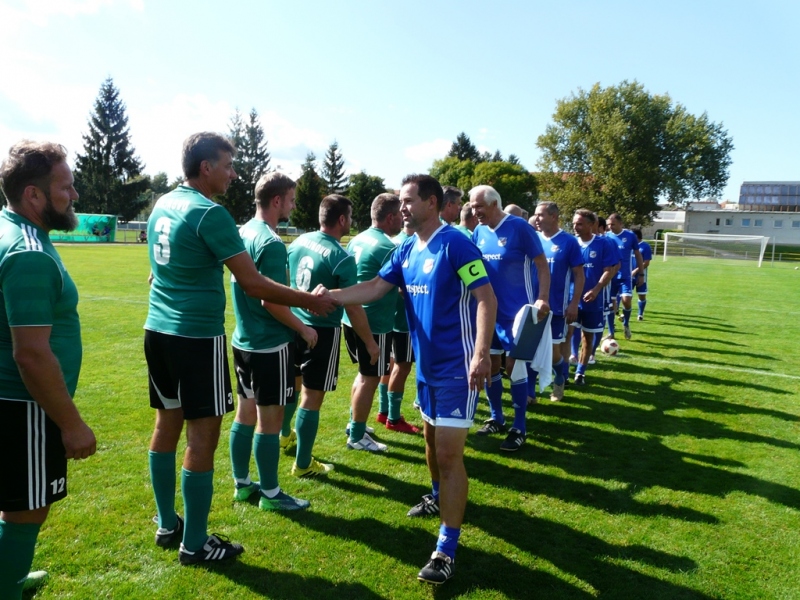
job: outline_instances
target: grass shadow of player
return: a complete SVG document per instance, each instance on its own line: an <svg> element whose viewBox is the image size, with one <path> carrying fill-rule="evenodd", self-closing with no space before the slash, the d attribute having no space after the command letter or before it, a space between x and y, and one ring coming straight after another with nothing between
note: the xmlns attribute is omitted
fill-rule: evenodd
<svg viewBox="0 0 800 600"><path fill-rule="evenodd" d="M702 348L695 346L677 343L653 340L646 341L647 348L655 346L670 349L675 351L692 352L702 353L704 355L712 354L725 355L736 357L749 357L758 360L764 360L765 356L763 354L718 348L714 348L707 345ZM770 357L770 361L774 361L777 357Z"/></svg>

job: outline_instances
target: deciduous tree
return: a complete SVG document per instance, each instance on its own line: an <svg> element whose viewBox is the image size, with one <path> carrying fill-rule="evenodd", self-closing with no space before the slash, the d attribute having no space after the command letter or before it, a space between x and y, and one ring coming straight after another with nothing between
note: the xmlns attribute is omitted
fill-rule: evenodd
<svg viewBox="0 0 800 600"><path fill-rule="evenodd" d="M604 213L617 212L629 223L647 223L658 208L657 202L662 199L680 203L690 199L719 194L727 182L732 140L721 124L711 122L705 112L697 118L667 95L651 95L637 82L623 81L620 85L604 88L597 84L589 91L581 90L567 98L558 101L552 122L536 142L543 153L538 166L544 171L540 179L540 192L562 205L562 213L579 205Z"/></svg>

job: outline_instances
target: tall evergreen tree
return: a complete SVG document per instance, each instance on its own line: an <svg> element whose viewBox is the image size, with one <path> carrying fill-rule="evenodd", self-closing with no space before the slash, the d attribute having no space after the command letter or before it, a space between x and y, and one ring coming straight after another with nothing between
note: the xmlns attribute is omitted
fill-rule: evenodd
<svg viewBox="0 0 800 600"><path fill-rule="evenodd" d="M346 190L347 177L344 171L344 159L338 146L338 142L334 141L329 147L326 153L322 168L322 177L325 195L337 193L344 193Z"/></svg>
<svg viewBox="0 0 800 600"><path fill-rule="evenodd" d="M294 226L307 230L315 230L319 228L319 207L324 195L324 183L316 171L316 156L309 151L301 168L303 172L297 182L295 208L291 216L291 221Z"/></svg>
<svg viewBox="0 0 800 600"><path fill-rule="evenodd" d="M125 106L111 76L102 84L88 123L90 131L83 135L83 153L78 153L75 172L75 186L80 196L76 206L79 211L87 213L119 215L123 220L132 220L147 205L148 199L144 193L149 187L149 179L142 176L143 164L137 156L131 143Z"/></svg>
<svg viewBox="0 0 800 600"><path fill-rule="evenodd" d="M476 163L481 161L481 154L472 142L465 132L461 132L451 146L450 150L447 155L449 157L455 157L459 160L468 160Z"/></svg>
<svg viewBox="0 0 800 600"><path fill-rule="evenodd" d="M387 191L385 186L384 179L380 177L368 175L365 171L349 176L348 197L352 203L352 218L354 226L358 231L363 231L371 226L371 205L376 196Z"/></svg>
<svg viewBox="0 0 800 600"><path fill-rule="evenodd" d="M257 111L253 107L249 114L247 123L242 117L241 113L237 109L231 119L229 127L229 135L237 150L234 160L234 168L238 176L230 185L226 194L219 198L219 202L227 208L237 223L244 223L252 217L254 209L254 193L255 185L260 177L269 170L270 157L265 139L263 128L260 123Z"/></svg>

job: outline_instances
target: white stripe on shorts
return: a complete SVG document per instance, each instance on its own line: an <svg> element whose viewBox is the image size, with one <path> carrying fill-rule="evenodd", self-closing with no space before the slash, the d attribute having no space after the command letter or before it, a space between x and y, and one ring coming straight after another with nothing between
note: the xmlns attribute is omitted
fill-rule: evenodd
<svg viewBox="0 0 800 600"><path fill-rule="evenodd" d="M29 402L27 408L28 469L28 503L31 510L41 508L46 505L46 489L47 483L46 479L45 444L46 440L45 427L45 413L37 403Z"/></svg>

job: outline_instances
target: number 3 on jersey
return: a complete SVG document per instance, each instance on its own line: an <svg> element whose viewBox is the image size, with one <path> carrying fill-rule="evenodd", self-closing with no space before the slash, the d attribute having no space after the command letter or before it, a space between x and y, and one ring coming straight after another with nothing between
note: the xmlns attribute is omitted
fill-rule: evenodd
<svg viewBox="0 0 800 600"><path fill-rule="evenodd" d="M169 264L170 256L169 235L171 227L171 223L169 217L160 217L156 222L154 230L158 235L157 239L153 247L154 257L157 264L164 265Z"/></svg>

